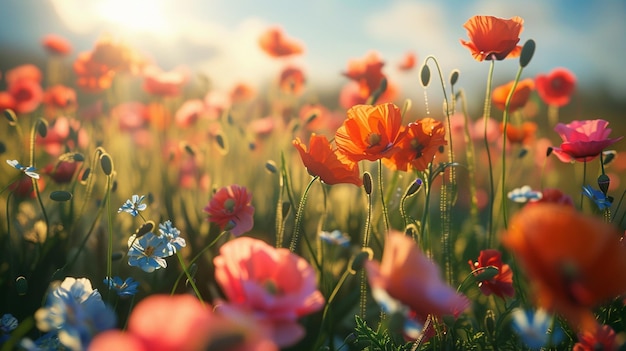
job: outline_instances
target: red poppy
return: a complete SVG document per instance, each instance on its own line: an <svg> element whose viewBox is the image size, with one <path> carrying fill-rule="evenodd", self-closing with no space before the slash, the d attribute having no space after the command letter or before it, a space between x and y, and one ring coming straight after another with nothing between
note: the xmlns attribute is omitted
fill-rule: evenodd
<svg viewBox="0 0 626 351"><path fill-rule="evenodd" d="M21 79L10 84L8 91L13 97L15 104L14 109L16 113L29 113L35 111L39 106L43 98L43 91L40 83L34 80L25 79Z"/></svg>
<svg viewBox="0 0 626 351"><path fill-rule="evenodd" d="M529 144L534 137L537 129L537 124L533 122L523 122L521 126L517 126L510 124L507 125L506 137L509 142L515 144L521 144L525 145ZM503 124L499 125L502 132L503 127Z"/></svg>
<svg viewBox="0 0 626 351"><path fill-rule="evenodd" d="M574 203L572 198L558 189L547 188L541 191L542 195L541 199L534 201L529 201L526 206L529 206L534 204L545 203L553 203L568 206L574 208Z"/></svg>
<svg viewBox="0 0 626 351"><path fill-rule="evenodd" d="M412 239L402 233L392 231L387 235L380 264L372 260L366 261L365 266L369 283L372 289L373 294L377 294L376 290L383 289L388 295L406 305L412 310L420 321L424 322L429 314L439 317L446 315L457 315L469 307L469 302L465 296L456 292L454 288L449 286L441 279L439 267L426 256Z"/></svg>
<svg viewBox="0 0 626 351"><path fill-rule="evenodd" d="M37 145L41 147L49 154L56 157L70 149L78 147L85 148L89 140L87 132L83 129L81 129L80 122L74 119L70 119L66 117L58 117L51 121L48 127L47 133L45 137L38 137L36 140Z"/></svg>
<svg viewBox="0 0 626 351"><path fill-rule="evenodd" d="M11 94L5 91L0 91L0 110L10 109L14 111L16 103L15 100Z"/></svg>
<svg viewBox="0 0 626 351"><path fill-rule="evenodd" d="M481 250L477 261L475 262L469 261L470 268L474 270L491 266L497 268L498 272L497 274L488 280L479 281L479 289L487 296L494 294L502 298L506 296L513 297L515 293L513 286L513 272L508 264L503 264L500 251L493 249ZM481 273L476 271L475 275L479 275Z"/></svg>
<svg viewBox="0 0 626 351"><path fill-rule="evenodd" d="M398 151L387 158L383 160L386 166L394 170L408 171L410 164L415 170L422 171L426 170L440 148L446 145L445 134L445 129L442 122L437 121L431 118L424 118L408 125L403 131L402 135L397 144Z"/></svg>
<svg viewBox="0 0 626 351"><path fill-rule="evenodd" d="M576 86L576 76L568 70L564 68L557 68L546 74L541 74L536 76L535 81L538 95L546 104L560 107L568 104Z"/></svg>
<svg viewBox="0 0 626 351"><path fill-rule="evenodd" d="M32 178L26 175L22 175L19 179L15 181L8 186L8 189L12 191L15 196L19 198L36 198L36 193L35 193ZM40 178L36 180L38 184L38 188L41 193L45 189L46 184L43 178Z"/></svg>
<svg viewBox="0 0 626 351"><path fill-rule="evenodd" d="M37 83L41 83L42 79L42 73L40 69L36 66L32 64L24 64L9 70L5 74L5 81L9 87L18 81L22 80L26 80L33 81Z"/></svg>
<svg viewBox="0 0 626 351"><path fill-rule="evenodd" d="M306 79L302 70L298 68L294 67L286 67L280 74L279 82L279 86L282 91L289 94L300 95L303 91Z"/></svg>
<svg viewBox="0 0 626 351"><path fill-rule="evenodd" d="M402 71L407 71L412 70L415 66L417 59L416 55L412 52L407 52L404 56L401 61L398 65L398 69Z"/></svg>
<svg viewBox="0 0 626 351"><path fill-rule="evenodd" d="M143 70L144 78L142 89L149 94L164 97L175 97L181 94L182 89L188 80L188 75L183 68L179 68L172 71L166 72L155 66L149 66Z"/></svg>
<svg viewBox="0 0 626 351"><path fill-rule="evenodd" d="M243 83L237 83L230 92L230 99L233 104L248 101L254 99L256 93L253 87L247 84Z"/></svg>
<svg viewBox="0 0 626 351"><path fill-rule="evenodd" d="M335 137L335 142L339 150L349 158L354 161L360 161L366 159L372 161L391 156L397 150L396 145L401 135L402 121L402 117L400 109L395 105L391 103L386 103L374 106L368 105L358 105L354 106L347 111L347 118L342 125L336 132Z"/></svg>
<svg viewBox="0 0 626 351"><path fill-rule="evenodd" d="M473 57L478 61L491 60L495 59L500 60L517 57L521 54L521 46L517 45L520 39L519 36L523 28L523 19L516 16L510 19L503 19L491 16L474 16L467 21L464 26L468 33L469 41L461 40L461 44L470 49Z"/></svg>
<svg viewBox="0 0 626 351"><path fill-rule="evenodd" d="M70 53L72 49L70 42L65 38L55 34L48 34L43 37L42 42L43 47L51 54L66 55Z"/></svg>
<svg viewBox="0 0 626 351"><path fill-rule="evenodd" d="M59 184L68 183L72 180L79 166L79 162L75 161L70 161L62 160L55 164L50 164L43 169L42 173L49 175L55 182Z"/></svg>
<svg viewBox="0 0 626 351"><path fill-rule="evenodd" d="M595 330L585 331L578 334L579 341L573 347L572 351L577 351L614 350L612 351L618 350L619 345L616 341L616 332L608 325L598 325Z"/></svg>
<svg viewBox="0 0 626 351"><path fill-rule="evenodd" d="M509 112L512 112L525 106L529 99L531 93L534 89L534 81L530 78L519 81L514 92L509 105ZM495 88L492 93L492 102L494 106L503 111L504 111L507 98L510 93L514 83L514 80L504 85Z"/></svg>
<svg viewBox="0 0 626 351"><path fill-rule="evenodd" d="M259 38L259 44L262 50L272 57L281 57L301 54L304 50L303 45L291 38L286 37L281 27L273 27L266 30Z"/></svg>
<svg viewBox="0 0 626 351"><path fill-rule="evenodd" d="M107 89L111 86L115 73L113 69L105 64L93 60L91 52L84 52L79 54L73 64L73 69L77 76L77 85L82 89L87 92L95 93L103 91Z"/></svg>
<svg viewBox="0 0 626 351"><path fill-rule="evenodd" d="M63 112L72 112L76 110L77 106L77 99L75 90L69 87L62 85L55 85L50 87L44 92L43 99L43 104L44 102L47 117L55 117L60 109Z"/></svg>
<svg viewBox="0 0 626 351"><path fill-rule="evenodd" d="M207 109L205 104L203 100L197 99L193 99L191 100L186 100L178 109L175 114L174 118L177 125L183 128L187 128L195 124L202 114L204 114Z"/></svg>
<svg viewBox="0 0 626 351"><path fill-rule="evenodd" d="M358 164L348 159L342 154L333 149L325 136L312 134L309 143L309 150L297 137L292 143L297 149L305 166L310 174L314 176L319 176L322 181L328 184L350 183L359 186L363 184L360 175Z"/></svg>
<svg viewBox="0 0 626 351"><path fill-rule="evenodd" d="M125 131L133 131L141 128L147 125L147 123L150 119L149 112L147 106L139 102L126 102L113 107L110 113L114 120L116 119L119 123L120 130Z"/></svg>
<svg viewBox="0 0 626 351"><path fill-rule="evenodd" d="M221 230L228 230L233 236L238 236L251 230L253 226L253 220L254 208L251 204L252 194L248 192L246 188L238 185L231 185L218 190L204 210L209 216L208 220L217 224Z"/></svg>
<svg viewBox="0 0 626 351"><path fill-rule="evenodd" d="M384 64L377 52L370 52L363 59L350 60L348 63L348 67L347 71L343 73L343 75L359 84L359 93L362 98L367 99L380 85L385 76L382 72L382 68Z"/></svg>
<svg viewBox="0 0 626 351"><path fill-rule="evenodd" d="M535 285L539 305L548 310L557 312L567 319L570 325L581 330L594 330L596 321L591 309L597 305L626 292L626 277L623 273L626 269L626 247L619 244L622 232L617 228L598 217L586 215L571 207L552 203L540 203L524 207L511 219L508 229L502 237L502 243L516 256L529 278Z"/></svg>
<svg viewBox="0 0 626 351"><path fill-rule="evenodd" d="M309 131L319 133L329 131L334 133L343 122L345 118L342 112L332 112L322 104L307 104L302 106L299 112L299 117L300 123Z"/></svg>
<svg viewBox="0 0 626 351"><path fill-rule="evenodd" d="M561 137L563 141L559 147L553 147L553 153L563 162L571 162L575 161L582 162L590 161L596 158L606 148L615 143L623 138L623 136L610 139L608 137L612 130L606 126L610 123L601 119L592 120L574 121L568 124L558 123L554 129Z"/></svg>

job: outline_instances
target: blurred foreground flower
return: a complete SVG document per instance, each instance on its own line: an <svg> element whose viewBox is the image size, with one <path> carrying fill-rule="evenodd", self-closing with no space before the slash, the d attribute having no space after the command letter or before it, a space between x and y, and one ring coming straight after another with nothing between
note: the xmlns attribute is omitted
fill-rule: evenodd
<svg viewBox="0 0 626 351"><path fill-rule="evenodd" d="M537 203L530 206L526 206L511 219L508 230L504 234L502 238L503 245L512 251L534 285L539 306L562 315L574 329L591 330L595 327L596 321L591 309L597 305L626 292L626 247L619 244L621 233L617 228L599 218L582 214L572 207L551 203Z"/></svg>
<svg viewBox="0 0 626 351"><path fill-rule="evenodd" d="M491 16L474 16L467 21L464 26L468 33L469 41L461 40L461 44L468 48L471 52L473 57L478 61L491 60L502 60L506 58L513 58L518 57L521 53L521 46L517 45L520 39L519 36L523 28L523 19L516 16L510 19L503 19Z"/></svg>
<svg viewBox="0 0 626 351"><path fill-rule="evenodd" d="M333 149L325 136L317 135L313 133L310 138L309 145L309 149L297 138L292 142L298 151L304 165L311 176L319 176L321 181L330 185L342 183L348 183L361 186L362 182L358 164L350 160L344 155Z"/></svg>
<svg viewBox="0 0 626 351"><path fill-rule="evenodd" d="M533 350L542 348L548 346L548 342L551 341L553 346L557 344L563 339L563 334L559 326L555 326L555 330L552 330L552 335L548 334L552 318L545 310L539 309L534 312L529 310L525 312L522 308L517 308L512 311L513 323L513 329L521 338L524 344Z"/></svg>
<svg viewBox="0 0 626 351"><path fill-rule="evenodd" d="M369 283L373 292L378 289L384 290L393 298L408 306L422 323L426 321L429 314L438 317L446 315L457 316L468 308L470 303L464 295L458 293L441 279L439 267L423 254L413 239L399 232L390 232L386 238L381 263L371 260L366 261L365 266Z"/></svg>
<svg viewBox="0 0 626 351"><path fill-rule="evenodd" d="M554 129L561 137L563 141L559 147L553 147L553 153L563 162L584 162L594 160L606 148L624 138L622 136L615 138L609 139L609 135L612 130L606 126L610 123L601 119L592 120L574 121L568 124L558 123Z"/></svg>
<svg viewBox="0 0 626 351"><path fill-rule="evenodd" d="M140 302L133 310L128 321L127 331L113 330L101 333L91 343L89 350L94 351L125 350L125 351L197 351L205 350L270 351L277 351L276 346L256 330L253 324L245 319L237 320L229 320L211 311L210 306L204 305L194 297L190 295L151 295Z"/></svg>
<svg viewBox="0 0 626 351"><path fill-rule="evenodd" d="M248 192L246 188L238 185L231 185L218 190L204 210L209 216L208 220L217 224L221 230L229 230L234 236L238 236L252 229L253 223L254 208L251 204L252 194Z"/></svg>
<svg viewBox="0 0 626 351"><path fill-rule="evenodd" d="M583 332L578 334L579 341L573 347L572 351L585 351L608 350L618 350L618 345L615 331L608 325L598 325L595 330Z"/></svg>
<svg viewBox="0 0 626 351"><path fill-rule="evenodd" d="M47 298L46 307L40 308L35 314L38 329L42 331L57 331L60 342L69 349L78 351L86 349L93 337L98 333L111 328L115 327L115 313L105 305L99 292L93 289L91 283L88 279L67 277L62 283L52 289Z"/></svg>
<svg viewBox="0 0 626 351"><path fill-rule="evenodd" d="M220 248L220 255L214 258L215 278L226 296L229 303L220 304L216 309L227 316L234 313L233 308L243 309L254 315L257 320L271 330L273 340L280 347L292 346L305 336L305 330L298 322L298 318L320 310L324 305L324 298L317 288L315 271L304 258L298 256L285 248L275 248L260 240L247 237L239 237L228 242Z"/></svg>

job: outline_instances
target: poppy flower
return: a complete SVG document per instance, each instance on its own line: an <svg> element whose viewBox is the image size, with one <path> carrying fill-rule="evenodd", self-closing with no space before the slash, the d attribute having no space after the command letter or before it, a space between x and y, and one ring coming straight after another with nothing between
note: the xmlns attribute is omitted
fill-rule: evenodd
<svg viewBox="0 0 626 351"><path fill-rule="evenodd" d="M298 113L300 122L308 131L315 132L325 132L329 131L334 133L339 126L343 123L344 117L343 113L337 112L332 112L322 104L304 104Z"/></svg>
<svg viewBox="0 0 626 351"><path fill-rule="evenodd" d="M325 136L312 134L309 143L309 150L298 137L292 142L298 151L303 162L309 173L314 176L319 176L322 182L332 185L342 183L350 183L359 186L363 184L360 175L358 164L348 159L342 154L333 149Z"/></svg>
<svg viewBox="0 0 626 351"><path fill-rule="evenodd" d="M404 56L401 61L398 65L398 69L402 71L407 71L412 70L415 66L417 59L416 55L412 52L407 52Z"/></svg>
<svg viewBox="0 0 626 351"><path fill-rule="evenodd" d="M507 139L510 143L517 144L527 145L534 138L537 128L537 124L533 122L523 122L521 126L517 126L510 124L507 125L506 135ZM503 124L499 125L502 132L503 127Z"/></svg>
<svg viewBox="0 0 626 351"><path fill-rule="evenodd" d="M43 98L43 91L40 83L34 80L21 79L13 83L8 87L8 91L12 96L15 102L14 109L16 113L29 113L35 111L39 106Z"/></svg>
<svg viewBox="0 0 626 351"><path fill-rule="evenodd" d="M304 259L285 248L275 248L260 240L248 237L240 237L229 241L220 248L220 253L213 261L215 268L215 277L229 303L217 307L217 311L224 311L228 314L230 304L249 311L257 320L271 327L274 342L281 347L291 346L305 336L305 329L298 323L298 319L321 309L325 301L317 286L315 269Z"/></svg>
<svg viewBox="0 0 626 351"><path fill-rule="evenodd" d="M36 198L36 194L34 189L33 182L31 177L27 175L22 175L21 177L9 185L8 189L12 191L15 196L19 198ZM42 192L45 188L46 184L43 178L39 177L41 178L36 179L38 186L39 191Z"/></svg>
<svg viewBox="0 0 626 351"><path fill-rule="evenodd" d="M363 58L361 59L349 60L347 71L343 73L343 75L359 84L359 93L362 98L367 99L380 85L385 76L382 72L382 70L384 63L377 52L370 52Z"/></svg>
<svg viewBox="0 0 626 351"><path fill-rule="evenodd" d="M344 85L340 92L339 101L340 106L346 109L348 109L356 105L360 105L368 103L369 94L369 88L363 91L358 83L354 81L351 81ZM377 100L377 103L393 102L397 97L399 93L397 85L392 82L388 81L386 90L381 94Z"/></svg>
<svg viewBox="0 0 626 351"><path fill-rule="evenodd" d="M200 117L207 109L205 104L203 100L197 99L193 99L189 100L186 100L178 109L175 113L174 119L177 125L182 128L187 128L195 124Z"/></svg>
<svg viewBox="0 0 626 351"><path fill-rule="evenodd" d="M596 329L582 332L578 334L578 341L573 347L572 351L584 351L607 350L618 350L618 345L616 341L616 332L608 325L597 325Z"/></svg>
<svg viewBox="0 0 626 351"><path fill-rule="evenodd" d="M188 80L188 76L184 69L180 68L167 72L162 71L161 69L155 66L150 66L143 69L144 79L142 87L145 92L152 95L164 97L175 97L181 94L182 89Z"/></svg>
<svg viewBox="0 0 626 351"><path fill-rule="evenodd" d="M77 57L73 64L73 69L77 77L77 85L84 91L92 93L96 93L101 92L107 89L111 86L113 79L115 75L115 71L108 65L93 60L91 52L81 52Z"/></svg>
<svg viewBox="0 0 626 351"><path fill-rule="evenodd" d="M230 100L233 104L251 100L254 99L256 93L253 87L247 84L243 83L238 83L231 89L230 94Z"/></svg>
<svg viewBox="0 0 626 351"><path fill-rule="evenodd" d="M430 314L439 317L446 315L457 315L469 307L469 302L464 295L457 293L455 289L449 286L441 279L439 267L428 258L411 238L399 232L393 231L386 236L381 262L370 260L366 261L365 266L369 283L373 291L381 288L393 298L408 306L423 323Z"/></svg>
<svg viewBox="0 0 626 351"><path fill-rule="evenodd" d="M26 80L33 81L37 83L41 83L43 75L40 69L36 66L32 64L23 64L7 71L5 74L5 81L9 87L18 81L22 80Z"/></svg>
<svg viewBox="0 0 626 351"><path fill-rule="evenodd" d="M568 70L564 68L556 68L547 74L540 74L536 76L535 83L538 95L546 104L560 107L568 104L576 86L576 76Z"/></svg>
<svg viewBox="0 0 626 351"><path fill-rule="evenodd" d="M539 306L562 315L572 327L582 330L590 330L595 327L596 321L591 309L597 305L626 292L626 277L623 273L626 269L626 247L619 244L622 233L615 227L599 218L581 213L572 207L551 203L537 203L530 206L525 206L511 219L508 229L502 236L502 243L515 255L531 281L535 284L536 294Z"/></svg>
<svg viewBox="0 0 626 351"><path fill-rule="evenodd" d="M267 29L259 38L259 44L262 50L272 57L282 57L300 54L304 51L302 44L291 38L286 37L281 27L273 27Z"/></svg>
<svg viewBox="0 0 626 351"><path fill-rule="evenodd" d="M335 142L340 152L344 154L350 159L354 161L360 161L366 159L372 161L391 156L396 151L395 147L401 136L402 120L401 110L391 102L374 106L368 105L358 105L354 106L347 111L347 118L342 125L336 132L335 137Z"/></svg>
<svg viewBox="0 0 626 351"><path fill-rule="evenodd" d="M279 79L279 84L280 90L284 92L289 94L300 95L303 91L306 79L302 70L298 68L294 67L286 67L281 73Z"/></svg>
<svg viewBox="0 0 626 351"><path fill-rule="evenodd" d="M96 351L114 350L115 349L136 351L151 350L169 351L180 350L194 351L217 348L224 343L235 350L259 350L269 351L278 349L274 344L252 328L248 317L242 318L238 321L226 318L212 311L210 306L204 305L193 296L188 294L174 295L157 295L149 296L139 302L130 315L126 331L116 330L111 330L100 333L92 341L89 346L89 350ZM163 328L164 320L168 320L168 326Z"/></svg>
<svg viewBox="0 0 626 351"><path fill-rule="evenodd" d="M46 116L51 117L55 117L59 110L65 112L71 112L76 110L77 106L77 99L75 90L69 87L59 84L47 88L43 95L43 103L45 107Z"/></svg>
<svg viewBox="0 0 626 351"><path fill-rule="evenodd" d="M47 133L45 137L38 137L36 140L37 145L41 146L49 155L58 156L65 152L69 149L73 149L78 147L85 148L89 140L89 137L86 130L81 129L80 122L66 117L58 117L49 124Z"/></svg>
<svg viewBox="0 0 626 351"><path fill-rule="evenodd" d="M71 160L71 161L62 160L55 164L50 164L42 169L42 173L46 174L58 184L69 183L73 178L79 166L79 162Z"/></svg>
<svg viewBox="0 0 626 351"><path fill-rule="evenodd" d="M497 250L493 249L481 250L478 259L476 262L469 261L470 268L474 270L487 267L495 267L498 271L496 275L489 279L480 281L478 285L481 291L487 296L494 294L501 298L505 298L505 296L513 297L515 293L513 286L513 272L508 264L503 264L501 257L503 255ZM474 274L479 275L480 271Z"/></svg>
<svg viewBox="0 0 626 351"><path fill-rule="evenodd" d="M558 123L554 129L561 137L563 141L559 147L553 147L553 153L563 162L571 162L576 161L581 162L590 161L596 158L606 148L615 143L623 138L623 136L610 139L611 128L607 128L609 122L601 119L592 120L574 121L568 124Z"/></svg>
<svg viewBox="0 0 626 351"><path fill-rule="evenodd" d="M393 154L382 161L393 170L409 171L409 164L414 169L420 171L426 170L440 148L446 145L445 134L445 129L443 123L430 118L424 118L408 125L404 130L401 137L397 143L398 151Z"/></svg>
<svg viewBox="0 0 626 351"><path fill-rule="evenodd" d="M518 57L521 53L521 46L517 45L520 39L519 36L523 28L523 19L516 16L510 19L504 19L491 16L474 16L467 21L464 26L468 33L469 41L461 40L461 44L469 49L472 55L477 61L492 60L502 60L506 58L513 58Z"/></svg>
<svg viewBox="0 0 626 351"><path fill-rule="evenodd" d="M50 53L60 55L66 55L70 53L72 49L72 47L69 41L63 37L59 35L53 34L48 34L43 37L42 42L43 47Z"/></svg>
<svg viewBox="0 0 626 351"><path fill-rule="evenodd" d="M252 194L248 192L246 188L238 185L231 185L218 190L204 210L209 216L208 220L217 224L221 230L228 230L233 236L238 236L252 229L253 225L253 220L254 208L251 204Z"/></svg>
<svg viewBox="0 0 626 351"><path fill-rule="evenodd" d="M528 206L535 204L544 203L553 203L568 206L573 208L574 204L573 199L568 195L562 192L561 190L552 188L546 188L541 191L542 195L540 199L533 201L527 203Z"/></svg>
<svg viewBox="0 0 626 351"><path fill-rule="evenodd" d="M0 110L4 110L9 109L14 110L15 108L15 100L11 94L5 91L0 91Z"/></svg>
<svg viewBox="0 0 626 351"><path fill-rule="evenodd" d="M98 39L90 55L92 61L110 68L116 72L129 72L133 74L140 72L146 65L146 60L138 53L133 49L121 41L117 41L109 36L104 36Z"/></svg>
<svg viewBox="0 0 626 351"><path fill-rule="evenodd" d="M515 111L525 106L529 99L531 93L534 89L534 81L529 78L519 81L514 92L509 105L509 112ZM514 80L504 85L495 88L492 93L492 102L494 106L500 110L504 111L507 98L510 93L514 83Z"/></svg>

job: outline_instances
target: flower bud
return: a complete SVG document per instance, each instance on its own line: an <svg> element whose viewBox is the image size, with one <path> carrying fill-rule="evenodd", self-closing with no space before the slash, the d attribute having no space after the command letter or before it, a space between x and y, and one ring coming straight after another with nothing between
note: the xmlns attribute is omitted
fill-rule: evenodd
<svg viewBox="0 0 626 351"><path fill-rule="evenodd" d="M47 134L48 127L48 123L47 120L43 119L40 118L37 122L37 126L36 126L38 134L43 138L45 138Z"/></svg>
<svg viewBox="0 0 626 351"><path fill-rule="evenodd" d="M266 170L273 174L276 174L278 171L276 163L272 160L268 160L265 165Z"/></svg>
<svg viewBox="0 0 626 351"><path fill-rule="evenodd" d="M112 160L109 154L105 153L102 153L100 157L100 161L101 167L105 175L110 176L113 172L113 165Z"/></svg>
<svg viewBox="0 0 626 351"><path fill-rule="evenodd" d="M610 179L606 174L602 174L598 177L597 182L600 189L604 194L606 197L609 187L610 183Z"/></svg>
<svg viewBox="0 0 626 351"><path fill-rule="evenodd" d="M11 126L15 126L17 123L17 117L14 111L10 109L5 109L4 111L4 115L5 117L8 121Z"/></svg>
<svg viewBox="0 0 626 351"><path fill-rule="evenodd" d="M422 67L422 69L420 75L421 83L423 87L427 87L428 86L430 82L431 74L430 69L428 65L424 64Z"/></svg>
<svg viewBox="0 0 626 351"><path fill-rule="evenodd" d="M553 148L552 147L548 147L546 153L546 157L549 157L553 151Z"/></svg>
<svg viewBox="0 0 626 351"><path fill-rule="evenodd" d="M113 261L117 261L123 258L124 257L124 253L119 251L118 252L114 252L111 256L111 260Z"/></svg>
<svg viewBox="0 0 626 351"><path fill-rule="evenodd" d="M23 296L27 294L28 290L28 283L27 279L23 276L20 276L16 278L15 284L16 290L19 296Z"/></svg>
<svg viewBox="0 0 626 351"><path fill-rule="evenodd" d="M371 195L372 191L372 180L371 176L369 172L364 172L363 175L363 186L367 195Z"/></svg>
<svg viewBox="0 0 626 351"><path fill-rule="evenodd" d="M49 194L50 198L54 201L60 202L64 202L72 199L73 196L72 193L65 191L54 191Z"/></svg>
<svg viewBox="0 0 626 351"><path fill-rule="evenodd" d="M417 178L414 182L413 181L407 190L406 195L406 197L408 197L416 193L420 190L423 183L423 182L421 179Z"/></svg>
<svg viewBox="0 0 626 351"><path fill-rule="evenodd" d="M530 39L526 41L527 42L523 45L522 49L519 62L520 62L520 66L523 68L527 66L533 57L536 45L534 40Z"/></svg>
<svg viewBox="0 0 626 351"><path fill-rule="evenodd" d="M136 238L139 238L146 234L150 232L152 232L155 227L155 223L152 221L150 220L146 222L140 227L135 231Z"/></svg>
<svg viewBox="0 0 626 351"><path fill-rule="evenodd" d="M458 80L460 72L458 69L454 69L451 73L450 78L450 83L452 86L455 85Z"/></svg>
<svg viewBox="0 0 626 351"><path fill-rule="evenodd" d="M355 274L359 271L364 267L364 263L372 257L373 257L373 253L371 249L369 248L363 248L360 252L353 256L349 265L351 274Z"/></svg>

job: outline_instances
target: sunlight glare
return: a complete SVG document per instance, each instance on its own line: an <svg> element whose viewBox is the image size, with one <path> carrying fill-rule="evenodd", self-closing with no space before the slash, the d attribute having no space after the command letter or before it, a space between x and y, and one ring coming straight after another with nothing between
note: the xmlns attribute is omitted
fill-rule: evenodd
<svg viewBox="0 0 626 351"><path fill-rule="evenodd" d="M97 6L97 14L104 20L116 26L120 26L123 29L139 32L148 32L154 34L166 34L168 26L166 17L164 13L164 0L101 0Z"/></svg>

